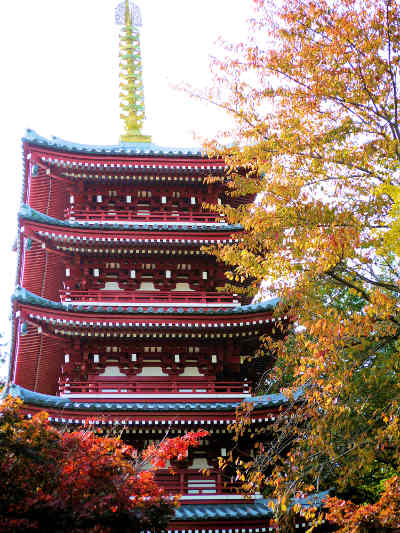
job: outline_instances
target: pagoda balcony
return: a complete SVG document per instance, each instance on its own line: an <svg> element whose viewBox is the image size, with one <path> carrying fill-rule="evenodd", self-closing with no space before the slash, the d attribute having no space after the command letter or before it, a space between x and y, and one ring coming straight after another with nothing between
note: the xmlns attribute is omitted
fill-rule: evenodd
<svg viewBox="0 0 400 533"><path fill-rule="evenodd" d="M70 208L65 211L65 216L66 220L88 223L108 222L113 223L130 224L162 223L183 224L181 225L196 224L208 224L212 225L226 222L222 214L211 213L172 211L168 212L164 211L130 210L119 210L115 209L103 210L77 209Z"/></svg>
<svg viewBox="0 0 400 533"><path fill-rule="evenodd" d="M228 499L249 501L245 496L237 493L237 486L224 478L221 472L209 470L209 475L205 476L195 470L189 470L178 472L173 475L168 471L162 471L157 472L156 477L157 484L164 490L165 494L170 495L180 494L184 502L189 504L189 500L209 500L214 501L220 499L224 501Z"/></svg>
<svg viewBox="0 0 400 533"><path fill-rule="evenodd" d="M156 399L169 401L174 400L180 401L189 398L201 398L206 400L225 399L241 399L250 395L250 387L247 382L239 381L211 381L207 379L191 378L174 379L153 377L147 378L136 377L129 380L122 378L104 378L100 377L82 381L66 378L59 378L59 396L78 399L91 398L108 400L110 398L135 398L143 400L151 400Z"/></svg>
<svg viewBox="0 0 400 533"><path fill-rule="evenodd" d="M189 291L147 291L143 290L135 291L113 290L89 290L85 291L73 290L60 290L60 298L62 303L73 305L103 306L140 307L166 307L175 306L183 308L193 307L200 308L224 308L235 307L240 304L237 296L227 293L211 292Z"/></svg>

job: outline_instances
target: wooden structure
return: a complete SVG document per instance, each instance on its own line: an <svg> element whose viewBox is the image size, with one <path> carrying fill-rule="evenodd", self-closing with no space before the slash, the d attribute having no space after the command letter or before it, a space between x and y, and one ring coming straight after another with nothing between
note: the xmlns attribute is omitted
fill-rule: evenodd
<svg viewBox="0 0 400 533"><path fill-rule="evenodd" d="M236 295L223 293L226 266L207 253L205 246L239 240L242 228L227 224L218 214L203 210L203 203L227 202L225 161L207 158L201 151L158 147L141 134L144 108L130 84L136 75L130 60L138 55L138 31L131 20L138 15L126 0L120 53L126 78L123 106L126 129L120 144L113 146L90 146L44 138L29 130L23 140L24 174L22 205L19 216L17 288L13 300L13 335L9 392L24 399L27 416L46 408L53 423L73 426L89 423L102 427L116 426L124 428L125 439L139 448L168 434L177 435L201 427L210 431L201 448L191 451L186 461L177 465L174 477L167 471L159 473L159 481L170 494L182 493L183 504L171 526L171 531L244 532L269 532L270 509L265 501L248 501L235 491L232 482L218 470L218 457L226 454L232 441L226 427L234 421L235 411L243 399L255 403L254 423L264 425L273 421L280 406L286 401L281 394L252 398L252 388L259 378L256 367L245 360L257 348L259 336L275 327L273 312L276 299L254 305ZM210 477L202 477L201 469L210 468Z"/></svg>

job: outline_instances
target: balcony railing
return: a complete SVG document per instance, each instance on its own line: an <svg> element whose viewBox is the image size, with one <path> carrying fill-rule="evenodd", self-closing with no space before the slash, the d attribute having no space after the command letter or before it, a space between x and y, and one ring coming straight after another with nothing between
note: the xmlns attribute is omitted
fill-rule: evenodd
<svg viewBox="0 0 400 533"><path fill-rule="evenodd" d="M157 484L162 487L167 495L174 495L179 494L185 496L193 496L194 501L198 497L209 497L214 499L219 495L221 496L231 494L237 494L236 488L233 483L225 481L221 472L210 472L207 477L200 474L193 469L192 471L188 470L184 472L179 472L172 476L170 472L159 471L156 475Z"/></svg>
<svg viewBox="0 0 400 533"><path fill-rule="evenodd" d="M130 380L122 378L94 378L87 381L77 381L62 377L59 382L59 391L60 395L69 397L112 396L128 397L133 395L136 397L147 397L152 398L167 395L172 395L183 398L196 396L201 397L206 397L210 395L215 398L219 395L223 397L241 398L250 394L250 388L248 383L229 381L223 381L219 382L204 380L197 378L186 378L171 380L168 378L144 378L136 377Z"/></svg>
<svg viewBox="0 0 400 533"><path fill-rule="evenodd" d="M137 210L114 210L112 209L104 210L74 209L70 208L65 211L65 218L71 220L86 222L102 222L125 223L146 223L150 222L178 223L206 223L211 224L222 223L226 222L222 215L214 213L170 212L149 212Z"/></svg>
<svg viewBox="0 0 400 533"><path fill-rule="evenodd" d="M236 296L231 294L214 292L180 291L135 291L113 290L90 290L86 291L72 290L60 290L60 298L63 303L70 303L88 305L95 303L99 305L121 305L137 307L145 305L150 306L168 306L173 305L180 306L219 307L232 307L237 306L239 302Z"/></svg>

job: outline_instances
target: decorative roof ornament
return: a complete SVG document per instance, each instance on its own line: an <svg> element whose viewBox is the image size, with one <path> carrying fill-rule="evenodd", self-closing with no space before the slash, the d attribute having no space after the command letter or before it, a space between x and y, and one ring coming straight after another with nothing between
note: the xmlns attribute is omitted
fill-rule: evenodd
<svg viewBox="0 0 400 533"><path fill-rule="evenodd" d="M128 6L132 23L133 26L140 27L142 26L142 19L141 15L140 8L130 0L128 2ZM115 21L117 25L125 25L126 9L126 1L120 3L115 10Z"/></svg>
<svg viewBox="0 0 400 533"><path fill-rule="evenodd" d="M141 131L145 117L144 98L144 92L142 74L142 66L139 29L142 24L141 13L139 7L130 0L126 0L118 5L115 11L115 17L116 23L123 26L120 35L120 51L119 55L120 59L120 97L121 117L125 124L125 131L120 138L120 142L133 143L151 143L151 136L143 135Z"/></svg>

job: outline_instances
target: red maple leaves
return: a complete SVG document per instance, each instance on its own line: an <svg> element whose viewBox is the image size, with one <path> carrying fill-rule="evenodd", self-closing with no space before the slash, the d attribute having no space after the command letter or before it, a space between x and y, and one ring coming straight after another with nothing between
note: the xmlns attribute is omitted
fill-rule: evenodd
<svg viewBox="0 0 400 533"><path fill-rule="evenodd" d="M198 446L200 438L208 433L202 430L180 437L163 440L160 446L151 445L142 455L119 438L99 436L89 428L65 433L49 425L46 413L37 414L30 420L25 420L19 410L20 401L8 399L0 407L0 469L2 476L2 489L0 493L0 532L20 532L37 531L53 533L57 531L84 532L137 532L144 528L165 527L172 515L177 502L165 496L154 480L154 471L164 466L169 459L186 457L190 446Z"/></svg>

